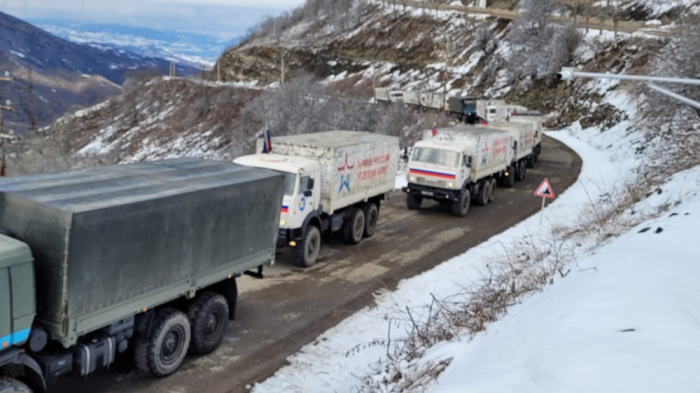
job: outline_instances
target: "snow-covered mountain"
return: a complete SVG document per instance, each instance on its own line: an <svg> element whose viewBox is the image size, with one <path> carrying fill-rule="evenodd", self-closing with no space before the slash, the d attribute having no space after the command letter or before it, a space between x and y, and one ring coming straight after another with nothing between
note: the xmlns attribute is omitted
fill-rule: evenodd
<svg viewBox="0 0 700 393"><path fill-rule="evenodd" d="M156 57L180 62L193 66L211 68L223 51L237 43L239 39L223 40L208 36L196 34L107 24L77 24L69 22L56 20L33 20L32 22L47 31L57 36L76 43L85 44L100 48L120 49L150 57Z"/></svg>

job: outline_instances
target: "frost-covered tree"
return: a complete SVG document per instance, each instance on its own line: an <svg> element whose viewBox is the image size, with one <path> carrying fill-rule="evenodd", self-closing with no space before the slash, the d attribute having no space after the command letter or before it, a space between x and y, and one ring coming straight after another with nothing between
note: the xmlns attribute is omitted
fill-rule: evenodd
<svg viewBox="0 0 700 393"><path fill-rule="evenodd" d="M521 0L521 14L513 23L507 39L511 48L509 63L510 78L514 80L529 76L537 78L556 73L562 66L570 63L574 52L580 41L580 36L573 25L565 26L554 25L548 21L549 17L561 8L560 0Z"/></svg>

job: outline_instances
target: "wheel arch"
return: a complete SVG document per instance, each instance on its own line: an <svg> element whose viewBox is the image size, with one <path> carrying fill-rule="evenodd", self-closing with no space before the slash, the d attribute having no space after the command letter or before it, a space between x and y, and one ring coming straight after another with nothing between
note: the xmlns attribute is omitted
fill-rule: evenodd
<svg viewBox="0 0 700 393"><path fill-rule="evenodd" d="M11 362L0 367L0 376L5 376L19 380L27 385L36 393L45 393L47 389L46 382L44 379L42 370L38 363L28 355L23 353L19 355L16 359Z"/></svg>

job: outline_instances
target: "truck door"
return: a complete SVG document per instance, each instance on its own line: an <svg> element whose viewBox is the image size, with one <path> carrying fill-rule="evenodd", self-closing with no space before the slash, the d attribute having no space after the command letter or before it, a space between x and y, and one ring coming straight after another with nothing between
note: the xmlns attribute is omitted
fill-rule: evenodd
<svg viewBox="0 0 700 393"><path fill-rule="evenodd" d="M5 349L11 346L12 340L12 310L10 290L9 273L8 268L0 268L0 352Z"/></svg>
<svg viewBox="0 0 700 393"><path fill-rule="evenodd" d="M300 184L299 191L300 195L299 210L305 217L310 212L318 208L320 193L315 177L317 176L313 173L300 177Z"/></svg>

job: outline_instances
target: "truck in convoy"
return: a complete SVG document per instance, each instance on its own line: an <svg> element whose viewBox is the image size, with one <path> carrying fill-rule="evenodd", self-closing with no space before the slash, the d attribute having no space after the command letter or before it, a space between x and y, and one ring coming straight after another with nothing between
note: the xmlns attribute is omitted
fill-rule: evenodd
<svg viewBox="0 0 700 393"><path fill-rule="evenodd" d="M511 160L508 167L507 174L500 179L499 186L512 187L515 181L520 181L525 179L528 164L534 159L536 152L534 141L534 130L532 124L523 123L494 121L485 126L486 128L502 130L509 132L511 139L510 145L512 150Z"/></svg>
<svg viewBox="0 0 700 393"><path fill-rule="evenodd" d="M391 88L384 87L382 88L375 88L374 97L376 102L389 102L391 101L390 96Z"/></svg>
<svg viewBox="0 0 700 393"><path fill-rule="evenodd" d="M429 109L434 110L443 110L446 105L445 94L428 91L424 91L420 93L420 106L425 110Z"/></svg>
<svg viewBox="0 0 700 393"><path fill-rule="evenodd" d="M485 205L496 198L496 182L508 174L507 169L511 159L510 134L504 131L479 127L458 126L453 128L441 129L434 136L432 131L425 131L423 140L414 145L408 166L407 180L408 185L402 189L406 194L406 204L409 209L420 209L423 199L432 199L445 204L449 204L453 215L458 216L466 216L473 198L478 205Z"/></svg>
<svg viewBox="0 0 700 393"><path fill-rule="evenodd" d="M222 341L229 320L234 318L237 298L236 277L246 273L261 277L263 264L273 263L284 181L284 176L274 172L226 163L192 159L176 159L156 162L94 168L0 179L0 322L0 392L44 392L49 384L67 374L83 377L109 366L119 354L132 347L137 367L157 377L164 377L176 371L187 353L202 355L214 351Z"/></svg>
<svg viewBox="0 0 700 393"><path fill-rule="evenodd" d="M322 235L341 232L345 243L357 244L365 237L374 236L382 202L394 188L400 152L399 140L395 137L366 132L331 131L318 133L271 138L272 153L263 153L236 158L233 163L247 166L269 169L284 174L285 180L284 195L281 211L278 246L288 245L292 247L292 259L295 264L302 267L308 267L314 264L318 258ZM259 140L256 152L261 152L265 140Z"/></svg>
<svg viewBox="0 0 700 393"><path fill-rule="evenodd" d="M534 130L533 145L533 155L527 161L527 166L532 169L539 161L539 157L541 153L541 148L543 125L542 114L538 111L518 111L515 115L510 117L509 121L513 123L528 124L532 126Z"/></svg>
<svg viewBox="0 0 700 393"><path fill-rule="evenodd" d="M527 111L527 108L519 105L501 104L503 105L487 105L487 115L486 119L488 123L496 121L508 121L510 117L517 114L518 112Z"/></svg>
<svg viewBox="0 0 700 393"><path fill-rule="evenodd" d="M459 120L469 124L473 124L477 123L481 120L488 120L488 106L506 105L504 100L486 100L471 96L467 97L457 97L453 96L448 98L448 106L450 114L456 115Z"/></svg>

